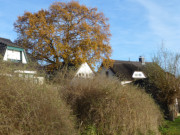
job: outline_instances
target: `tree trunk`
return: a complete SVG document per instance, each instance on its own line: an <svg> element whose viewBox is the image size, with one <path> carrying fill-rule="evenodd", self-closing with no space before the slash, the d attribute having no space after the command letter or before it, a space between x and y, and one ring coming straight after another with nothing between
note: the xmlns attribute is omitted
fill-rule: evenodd
<svg viewBox="0 0 180 135"><path fill-rule="evenodd" d="M175 108L174 104L171 104L168 106L169 110L169 119L170 121L174 121L175 119Z"/></svg>

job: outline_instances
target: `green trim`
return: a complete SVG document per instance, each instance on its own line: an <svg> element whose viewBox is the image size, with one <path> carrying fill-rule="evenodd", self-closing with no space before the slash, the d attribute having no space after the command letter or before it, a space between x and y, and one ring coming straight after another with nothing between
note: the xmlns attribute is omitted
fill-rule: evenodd
<svg viewBox="0 0 180 135"><path fill-rule="evenodd" d="M7 45L7 49L12 50L20 51L24 51L24 49L16 47L8 46Z"/></svg>

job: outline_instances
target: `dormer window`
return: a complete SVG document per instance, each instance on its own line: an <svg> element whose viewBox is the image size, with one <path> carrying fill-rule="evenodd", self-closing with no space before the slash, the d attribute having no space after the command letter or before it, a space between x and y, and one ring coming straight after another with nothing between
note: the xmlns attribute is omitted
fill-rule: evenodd
<svg viewBox="0 0 180 135"><path fill-rule="evenodd" d="M132 78L137 79L142 79L146 78L143 72L141 71L135 71L132 76Z"/></svg>

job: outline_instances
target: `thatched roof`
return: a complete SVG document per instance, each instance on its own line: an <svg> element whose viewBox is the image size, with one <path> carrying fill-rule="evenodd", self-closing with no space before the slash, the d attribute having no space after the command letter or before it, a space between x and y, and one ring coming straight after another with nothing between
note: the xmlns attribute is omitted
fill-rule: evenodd
<svg viewBox="0 0 180 135"><path fill-rule="evenodd" d="M113 66L109 67L110 70L119 77L124 78L130 80L132 80L132 76L135 71L142 71L145 65L144 66L141 62L137 61L128 61L114 60Z"/></svg>

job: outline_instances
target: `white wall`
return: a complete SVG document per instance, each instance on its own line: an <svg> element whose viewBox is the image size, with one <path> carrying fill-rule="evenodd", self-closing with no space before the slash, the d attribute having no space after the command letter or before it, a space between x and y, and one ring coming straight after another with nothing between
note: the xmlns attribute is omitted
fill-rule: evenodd
<svg viewBox="0 0 180 135"><path fill-rule="evenodd" d="M114 77L115 74L109 69L107 69L104 67L103 66L100 72L101 75L105 75L106 77L106 72L108 72L108 77Z"/></svg>
<svg viewBox="0 0 180 135"><path fill-rule="evenodd" d="M75 76L86 78L90 78L95 75L94 74L93 72L87 63L86 62L82 64L77 71Z"/></svg>
<svg viewBox="0 0 180 135"><path fill-rule="evenodd" d="M24 52L22 52L22 62L23 64L27 64L27 60L26 60Z"/></svg>
<svg viewBox="0 0 180 135"><path fill-rule="evenodd" d="M121 81L121 85L125 85L131 83L133 81Z"/></svg>
<svg viewBox="0 0 180 135"><path fill-rule="evenodd" d="M24 79L24 80L33 82L37 84L41 84L40 85L44 84L45 79L43 78L45 77L36 76L37 72L37 71L22 70L15 70L14 73L18 74L18 76Z"/></svg>
<svg viewBox="0 0 180 135"><path fill-rule="evenodd" d="M20 55L20 51L11 50L7 50L7 48L4 56L4 59L3 60L7 61L8 59L19 60L21 59Z"/></svg>
<svg viewBox="0 0 180 135"><path fill-rule="evenodd" d="M4 61L8 61L8 59L17 60L21 60L21 56L19 55L21 55L20 51L13 50L9 50L7 48L3 59ZM24 52L22 52L22 63L26 64L27 62L27 60L26 60Z"/></svg>

